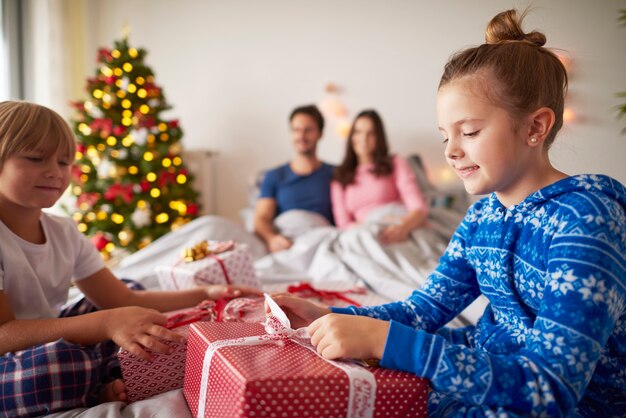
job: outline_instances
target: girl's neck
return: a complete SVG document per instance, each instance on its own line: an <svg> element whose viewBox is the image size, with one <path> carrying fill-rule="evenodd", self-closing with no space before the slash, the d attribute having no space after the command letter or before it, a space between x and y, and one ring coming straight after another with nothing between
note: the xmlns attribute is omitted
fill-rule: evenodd
<svg viewBox="0 0 626 418"><path fill-rule="evenodd" d="M516 187L514 193L496 192L499 201L506 207L510 207L518 204L534 193L554 183L569 176L555 168L550 164L546 164L542 168L534 170L528 170L532 173L525 177Z"/></svg>

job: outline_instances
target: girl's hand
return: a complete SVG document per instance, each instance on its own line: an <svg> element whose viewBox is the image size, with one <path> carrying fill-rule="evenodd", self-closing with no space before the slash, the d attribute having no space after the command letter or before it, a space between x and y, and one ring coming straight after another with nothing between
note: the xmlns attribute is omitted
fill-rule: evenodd
<svg viewBox="0 0 626 418"><path fill-rule="evenodd" d="M212 300L216 300L225 297L232 298L236 297L253 296L261 296L264 294L262 292L256 289L249 287L245 286L229 285L210 285L203 288L206 290L207 298Z"/></svg>
<svg viewBox="0 0 626 418"><path fill-rule="evenodd" d="M125 307L101 311L108 315L103 322L107 336L118 345L140 358L149 361L152 356L146 349L149 349L154 352L169 353L172 349L160 340L163 339L181 343L185 343L185 338L181 335L165 328L162 325L166 323L167 317L156 310L138 307Z"/></svg>
<svg viewBox="0 0 626 418"><path fill-rule="evenodd" d="M311 342L316 348L317 352L327 359L349 358L360 359L382 358L389 330L389 322L375 319L369 317L338 314L333 313L322 317L314 321L308 328L311 338Z"/></svg>
<svg viewBox="0 0 626 418"><path fill-rule="evenodd" d="M328 308L289 294L287 293L280 293L278 294L271 295L273 300L280 306L290 320L291 327L295 329L307 326L313 321L332 312ZM271 312L268 306L266 304L265 309L268 314Z"/></svg>
<svg viewBox="0 0 626 418"><path fill-rule="evenodd" d="M384 244L389 244L402 242L407 240L410 230L401 224L396 225L390 225L382 229L379 236L380 241Z"/></svg>

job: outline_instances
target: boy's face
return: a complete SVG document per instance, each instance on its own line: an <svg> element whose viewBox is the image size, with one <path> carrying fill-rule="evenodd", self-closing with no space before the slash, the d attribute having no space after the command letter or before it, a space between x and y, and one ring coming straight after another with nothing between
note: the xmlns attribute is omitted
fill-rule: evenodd
<svg viewBox="0 0 626 418"><path fill-rule="evenodd" d="M69 185L70 179L70 169L74 159L60 151L53 152L45 149L36 149L28 151L22 151L6 160L0 170L0 205L6 208L12 207L22 210L34 209L39 210L53 206Z"/></svg>
<svg viewBox="0 0 626 418"><path fill-rule="evenodd" d="M315 120L307 114L297 113L292 119L290 123L292 142L297 153L308 156L315 156L317 143L321 138L321 133Z"/></svg>
<svg viewBox="0 0 626 418"><path fill-rule="evenodd" d="M491 103L472 86L470 80L459 79L451 82L440 89L437 98L437 109L440 131L446 141L445 155L448 163L462 180L468 193L473 194L484 194L496 192L501 202L507 206L518 203L526 197L525 185L528 181L533 158L523 133L525 129L514 129L513 121L506 110Z"/></svg>

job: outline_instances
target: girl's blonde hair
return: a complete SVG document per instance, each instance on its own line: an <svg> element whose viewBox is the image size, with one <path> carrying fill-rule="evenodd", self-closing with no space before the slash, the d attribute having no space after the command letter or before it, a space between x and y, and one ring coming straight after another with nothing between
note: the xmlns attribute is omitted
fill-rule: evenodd
<svg viewBox="0 0 626 418"><path fill-rule="evenodd" d="M513 9L499 13L487 25L485 36L486 43L477 47L465 49L453 55L446 65L439 85L439 89L454 80L468 76L476 76L477 83L491 102L507 110L514 121L542 107L550 108L555 113L555 122L545 142L547 148L552 144L563 123L564 102L568 83L567 72L562 62L553 52L543 47L547 40L543 33L535 31L524 33L521 25L526 13L518 14L517 10Z"/></svg>
<svg viewBox="0 0 626 418"><path fill-rule="evenodd" d="M41 148L48 150L52 153L59 151L67 153L72 162L76 151L75 138L67 122L55 111L43 106L23 101L5 101L0 103L0 171L7 159L19 152Z"/></svg>

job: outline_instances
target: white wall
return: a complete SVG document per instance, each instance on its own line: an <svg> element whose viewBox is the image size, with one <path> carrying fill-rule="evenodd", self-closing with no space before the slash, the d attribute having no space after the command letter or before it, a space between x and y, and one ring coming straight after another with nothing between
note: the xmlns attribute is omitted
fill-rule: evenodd
<svg viewBox="0 0 626 418"><path fill-rule="evenodd" d="M508 7L524 8L530 2L493 0L473 2L447 0L434 2L407 0L318 0L311 2L288 0L210 0L88 0L85 9L87 35L84 43L91 61L85 66L89 71L75 82L84 84L85 77L93 75L97 47L111 46L125 24L131 25L131 45L148 49L147 62L174 108L168 116L180 118L185 134L184 147L218 150L217 213L236 219L238 210L245 205L245 186L249 177L258 170L283 163L291 157L287 117L293 106L325 100L325 83L334 82L344 90L340 96L352 116L364 108L375 107L383 116L393 150L400 153L419 152L424 155L432 178L443 182L446 172L434 106L437 84L447 57L456 50L483 42L484 26L494 14ZM564 128L553 149L553 159L558 167L569 173L596 172L609 174L626 184L626 135L619 134L626 120L616 121L616 92L626 90L626 28L618 27L618 10L626 7L626 1L538 0L532 2L536 9L526 19L526 29L538 28L548 35L548 46L565 49L573 59L569 103L578 118ZM321 157L331 162L339 162L345 144L330 125L320 148Z"/></svg>

